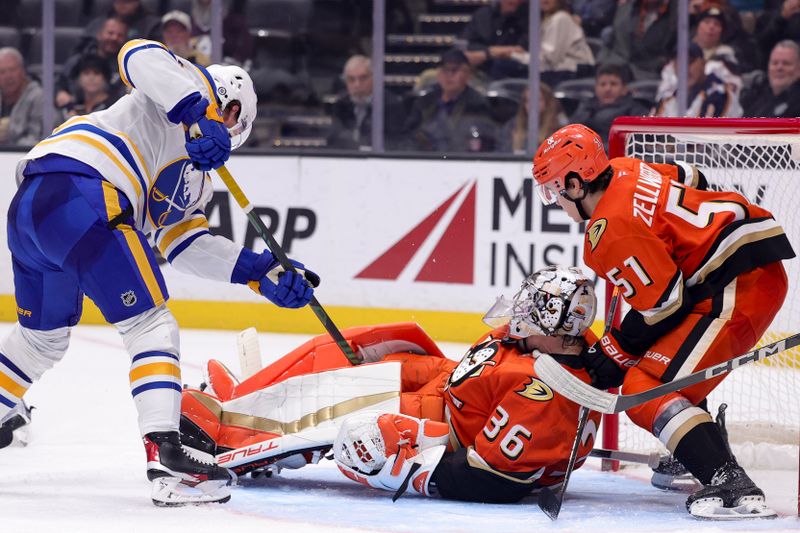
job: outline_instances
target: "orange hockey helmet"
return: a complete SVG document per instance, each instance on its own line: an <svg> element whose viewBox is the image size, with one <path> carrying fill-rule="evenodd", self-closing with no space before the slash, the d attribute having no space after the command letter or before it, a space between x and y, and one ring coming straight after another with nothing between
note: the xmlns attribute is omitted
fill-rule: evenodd
<svg viewBox="0 0 800 533"><path fill-rule="evenodd" d="M533 160L533 176L536 182L537 191L543 203L548 206L556 201L555 191L563 195L568 175L575 172L584 183L590 183L609 167L609 160L600 137L595 131L581 124L570 124L558 130L544 141L538 149Z"/></svg>

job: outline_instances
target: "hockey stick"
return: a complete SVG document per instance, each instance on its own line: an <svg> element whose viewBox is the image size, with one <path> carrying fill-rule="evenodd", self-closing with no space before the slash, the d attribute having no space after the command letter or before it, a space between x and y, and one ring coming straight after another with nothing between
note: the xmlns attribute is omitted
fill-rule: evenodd
<svg viewBox="0 0 800 533"><path fill-rule="evenodd" d="M286 271L295 272L297 271L264 223L253 211L253 207L227 168L223 164L216 171L240 207L245 213L251 225L255 228L259 235L266 243L273 254ZM352 365L362 364L362 360L355 353L316 298L312 296L309 306Z"/></svg>
<svg viewBox="0 0 800 533"><path fill-rule="evenodd" d="M538 504L541 510L552 520L557 520L568 483L576 462L583 432L588 420L590 409L582 404L579 410L579 420L576 434L571 451L561 487L557 496L547 487L542 488L538 495ZM604 327L604 334L610 330L615 315L620 293L618 287L614 287Z"/></svg>
<svg viewBox="0 0 800 533"><path fill-rule="evenodd" d="M652 469L658 467L659 463L665 456L662 457L658 452L654 452L647 454L597 448L590 451L589 457L592 457L617 461L633 463L644 464L648 466Z"/></svg>
<svg viewBox="0 0 800 533"><path fill-rule="evenodd" d="M750 362L760 361L800 345L800 333L793 335L723 362L637 394L626 395L622 394L611 394L586 384L573 376L551 357L547 354L539 353L534 365L535 371L539 377L560 394L581 405L606 414L618 413L637 406L664 395L722 375Z"/></svg>

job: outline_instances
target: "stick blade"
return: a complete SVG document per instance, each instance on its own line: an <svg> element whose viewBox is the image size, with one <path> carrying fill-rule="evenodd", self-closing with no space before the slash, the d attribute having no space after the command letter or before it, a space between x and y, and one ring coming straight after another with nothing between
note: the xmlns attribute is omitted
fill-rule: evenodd
<svg viewBox="0 0 800 533"><path fill-rule="evenodd" d="M538 492L538 505L543 512L552 520L555 521L559 515L562 501L548 488L544 487Z"/></svg>

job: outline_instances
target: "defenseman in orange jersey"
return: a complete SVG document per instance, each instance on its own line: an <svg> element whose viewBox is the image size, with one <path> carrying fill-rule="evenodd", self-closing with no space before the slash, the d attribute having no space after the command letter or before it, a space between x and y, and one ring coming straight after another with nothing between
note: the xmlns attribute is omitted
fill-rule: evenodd
<svg viewBox="0 0 800 533"><path fill-rule="evenodd" d="M540 146L534 158L533 173L539 194L545 204L557 203L577 222L587 221L583 261L600 276L621 289L622 296L631 306L620 327L611 331L581 354L596 387L603 389L622 384L623 394L635 394L749 351L762 336L783 303L787 289L787 277L781 261L795 255L782 228L767 210L751 203L738 193L706 190L706 178L694 167L684 163L656 164L628 158L608 159L598 134L577 123L558 130ZM775 512L765 506L763 493L749 478L729 450L719 428L705 409L698 407L724 376L664 396L628 411L629 417L639 426L653 433L704 486L688 498L687 507L693 515L705 518L743 518L775 516Z"/></svg>
<svg viewBox="0 0 800 533"><path fill-rule="evenodd" d="M334 457L341 470L349 477L366 485L395 492L395 498L407 490L426 495L438 495L444 498L478 502L507 503L519 501L537 487L550 486L562 482L578 420L578 405L555 393L537 377L533 369L532 340L549 351L576 376L588 383L590 378L575 355L560 355L561 351L574 352L585 343L582 336L594 319L596 301L591 283L577 270L552 267L539 272L527 279L513 301L500 299L484 319L491 325L507 324L494 330L472 346L447 378L444 396L446 424L394 414L366 413L346 419L334 445ZM593 413L585 429L579 453L579 467L591 451L600 420L599 414Z"/></svg>

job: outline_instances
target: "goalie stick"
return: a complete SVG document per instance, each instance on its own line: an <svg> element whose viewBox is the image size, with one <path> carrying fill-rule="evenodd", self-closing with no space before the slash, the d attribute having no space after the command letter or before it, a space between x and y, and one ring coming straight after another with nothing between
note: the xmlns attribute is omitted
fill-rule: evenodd
<svg viewBox="0 0 800 533"><path fill-rule="evenodd" d="M574 377L549 355L539 352L534 367L538 376L560 394L581 405L606 414L618 413L637 406L664 395L725 374L745 364L766 359L800 345L800 332L793 335L723 362L637 394L626 395L622 394L612 394L593 387Z"/></svg>
<svg viewBox="0 0 800 533"><path fill-rule="evenodd" d="M556 520L558 517L570 476L574 468L583 432L588 420L590 409L581 404L579 412L579 420L576 434L571 451L561 487L557 496L547 487L542 488L538 495L537 503L542 511L552 520ZM612 294L611 300L607 314L604 329L604 334L610 330L615 315L620 293L618 287L615 287ZM563 395L570 399L568 395Z"/></svg>
<svg viewBox="0 0 800 533"><path fill-rule="evenodd" d="M287 256L263 222L253 211L253 207L231 174L223 164L216 171L261 238L265 241L272 253L286 271L296 272L294 265L290 262ZM316 298L312 296L309 306L352 365L361 364L362 360L355 353Z"/></svg>

